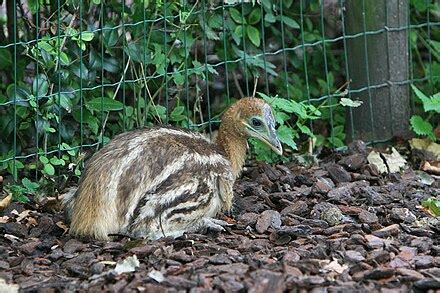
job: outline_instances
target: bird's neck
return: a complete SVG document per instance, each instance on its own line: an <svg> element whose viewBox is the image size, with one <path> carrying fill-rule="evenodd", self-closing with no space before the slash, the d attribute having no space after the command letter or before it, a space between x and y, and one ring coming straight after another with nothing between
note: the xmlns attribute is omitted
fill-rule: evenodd
<svg viewBox="0 0 440 293"><path fill-rule="evenodd" d="M231 127L222 123L220 127L216 142L224 151L227 158L231 163L232 168L234 177L237 178L240 174L244 164L246 158L247 146L247 139L243 136L238 133Z"/></svg>

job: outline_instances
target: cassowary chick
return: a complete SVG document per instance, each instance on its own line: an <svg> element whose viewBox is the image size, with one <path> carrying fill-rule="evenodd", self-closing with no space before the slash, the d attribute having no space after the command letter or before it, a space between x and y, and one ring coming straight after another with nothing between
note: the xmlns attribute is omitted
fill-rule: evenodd
<svg viewBox="0 0 440 293"><path fill-rule="evenodd" d="M92 157L87 164L76 192L67 202L66 206L71 218L70 233L75 236L107 240L110 234L119 234L156 239L166 236L179 237L185 232L195 231L203 227L217 225L214 219L218 212L231 209L233 194L233 184L240 173L245 160L247 149L247 138L253 137L262 141L272 148L278 154L282 154L282 147L275 130L275 122L270 106L261 99L253 98L243 98L231 106L222 117L219 132L214 144L201 134L187 130L165 127L136 130L118 135Z"/></svg>

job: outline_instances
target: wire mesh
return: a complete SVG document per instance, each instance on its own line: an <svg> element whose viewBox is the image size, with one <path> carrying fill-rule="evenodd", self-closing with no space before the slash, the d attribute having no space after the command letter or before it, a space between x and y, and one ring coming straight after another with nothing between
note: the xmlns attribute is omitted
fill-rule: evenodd
<svg viewBox="0 0 440 293"><path fill-rule="evenodd" d="M311 104L326 106L322 121L309 122L310 128L333 140L337 127L342 127L350 140L358 138L352 110L335 108L341 87L348 97L355 100L359 93L368 93L368 111L373 134L369 142L384 141L375 137L374 90L396 85L423 84L431 92L438 91L440 82L439 53L432 44L440 38L438 31L440 24L438 6L434 0L407 1L408 17L406 24L396 27L386 24L379 29L369 30L364 16L361 20L363 31L351 34L347 32L346 1L292 1L272 0L252 1L238 0L220 1L171 1L126 0L117 2L91 1L2 1L0 16L8 20L1 24L0 45L0 173L12 174L16 180L20 171L53 176L54 169L75 172L81 169L76 165L84 151L96 150L119 132L160 123L177 125L210 133L218 127L219 117L225 107L241 96L251 95L255 81L257 91ZM370 83L367 37L386 34L387 42L389 35L400 32L408 33L409 56L408 60L409 76L406 80L394 80L391 75L385 83ZM364 40L367 83L354 88L350 82L348 42ZM411 107L413 112L417 106L412 98ZM364 12L365 6L371 0L362 0Z"/></svg>

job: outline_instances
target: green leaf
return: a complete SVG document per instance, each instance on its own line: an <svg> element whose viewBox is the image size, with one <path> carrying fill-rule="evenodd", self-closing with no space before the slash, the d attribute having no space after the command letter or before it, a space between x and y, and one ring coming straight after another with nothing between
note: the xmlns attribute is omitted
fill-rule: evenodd
<svg viewBox="0 0 440 293"><path fill-rule="evenodd" d="M53 176L55 174L55 170L53 166L50 164L45 164L44 167L43 172L47 174L48 175Z"/></svg>
<svg viewBox="0 0 440 293"><path fill-rule="evenodd" d="M2 48L1 50L0 48L0 69L10 68L10 67L12 64L12 56L11 52L7 49L6 48Z"/></svg>
<svg viewBox="0 0 440 293"><path fill-rule="evenodd" d="M43 164L45 164L49 163L49 159L45 156L40 156L39 159Z"/></svg>
<svg viewBox="0 0 440 293"><path fill-rule="evenodd" d="M34 192L38 189L40 185L38 183L30 181L28 178L23 178L22 181L22 185L29 191Z"/></svg>
<svg viewBox="0 0 440 293"><path fill-rule="evenodd" d="M439 216L440 216L440 199L436 199L435 197L431 197L427 199L426 199L421 202L423 207L427 208L431 211L432 211L434 215Z"/></svg>
<svg viewBox="0 0 440 293"><path fill-rule="evenodd" d="M54 48L53 47L53 46L48 43L44 41L39 41L41 42L37 42L37 44L38 48L42 49L47 52L52 52Z"/></svg>
<svg viewBox="0 0 440 293"><path fill-rule="evenodd" d="M115 111L122 110L124 106L123 103L120 102L116 100L106 97L98 97L86 102L86 106L91 110L96 111Z"/></svg>
<svg viewBox="0 0 440 293"><path fill-rule="evenodd" d="M295 29L300 29L300 27L298 23L294 20L291 18L287 16L282 16L282 21L288 26Z"/></svg>
<svg viewBox="0 0 440 293"><path fill-rule="evenodd" d="M440 94L438 93L431 97L426 96L426 95L413 85L411 85L412 88L415 93L420 100L422 101L424 109L425 112L432 111L437 112L435 113L440 113Z"/></svg>
<svg viewBox="0 0 440 293"><path fill-rule="evenodd" d="M35 77L33 82L32 85L32 91L33 95L39 98L46 96L49 86L48 81L46 75L42 74L40 74Z"/></svg>
<svg viewBox="0 0 440 293"><path fill-rule="evenodd" d="M254 8L250 14L249 13L248 20L249 24L253 25L258 23L260 21L261 17L261 12L260 8Z"/></svg>
<svg viewBox="0 0 440 293"><path fill-rule="evenodd" d="M66 53L62 52L61 51L59 57L62 64L66 66L70 64L70 59Z"/></svg>
<svg viewBox="0 0 440 293"><path fill-rule="evenodd" d="M340 138L336 137L329 137L328 140L334 148L335 147L343 147L344 145L344 143Z"/></svg>
<svg viewBox="0 0 440 293"><path fill-rule="evenodd" d="M114 29L114 26L116 25L107 23L104 27L103 30L104 39L104 43L106 46L111 48L115 46L119 39L118 30Z"/></svg>
<svg viewBox="0 0 440 293"><path fill-rule="evenodd" d="M277 111L275 111L274 116L275 119L278 124L283 125L286 120L290 119L290 116L287 114L283 112Z"/></svg>
<svg viewBox="0 0 440 293"><path fill-rule="evenodd" d="M50 163L55 166L63 165L63 166L65 165L65 161L57 158L58 157L53 157L50 159Z"/></svg>
<svg viewBox="0 0 440 293"><path fill-rule="evenodd" d="M265 22L270 23L274 23L276 22L276 18L273 14L269 13L267 14L266 14L264 18Z"/></svg>
<svg viewBox="0 0 440 293"><path fill-rule="evenodd" d="M68 112L70 113L72 108L72 101L68 95L64 93L60 93L59 98L57 96L57 102L59 101L59 105L63 108Z"/></svg>
<svg viewBox="0 0 440 293"><path fill-rule="evenodd" d="M178 106L174 108L170 115L171 120L175 122L179 122L187 118L185 115L183 115L185 108L184 106Z"/></svg>
<svg viewBox="0 0 440 293"><path fill-rule="evenodd" d="M340 103L342 106L347 107L357 107L361 106L363 102L358 100L352 100L348 98L341 98Z"/></svg>
<svg viewBox="0 0 440 293"><path fill-rule="evenodd" d="M94 36L94 34L95 33L86 31L81 33L80 38L83 41L88 42L92 40L93 40Z"/></svg>
<svg viewBox="0 0 440 293"><path fill-rule="evenodd" d="M281 125L277 130L277 135L279 139L282 143L286 144L296 151L297 148L295 141L294 143L294 138L295 136L293 130L289 127L285 125Z"/></svg>
<svg viewBox="0 0 440 293"><path fill-rule="evenodd" d="M431 124L423 119L423 118L417 115L413 115L410 120L410 123L413 130L417 135L422 135L427 136L434 140L435 142L435 137L433 133L433 128Z"/></svg>
<svg viewBox="0 0 440 293"><path fill-rule="evenodd" d="M240 24L244 23L242 22L243 20L241 14L238 10L234 8L230 8L229 10L231 18L237 23Z"/></svg>
<svg viewBox="0 0 440 293"><path fill-rule="evenodd" d="M260 34L258 29L250 25L246 27L247 34L252 43L257 47L261 46L260 45Z"/></svg>
<svg viewBox="0 0 440 293"><path fill-rule="evenodd" d="M305 125L298 122L296 124L298 128L299 128L301 132L311 137L314 137L314 135L308 126Z"/></svg>

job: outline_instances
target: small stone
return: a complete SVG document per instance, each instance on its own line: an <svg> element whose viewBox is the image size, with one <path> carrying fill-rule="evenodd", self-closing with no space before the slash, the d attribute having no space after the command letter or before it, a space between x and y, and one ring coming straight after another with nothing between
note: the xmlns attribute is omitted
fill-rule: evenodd
<svg viewBox="0 0 440 293"><path fill-rule="evenodd" d="M419 255L414 258L415 260L415 265L417 269L423 269L432 267L434 264L434 259L432 256L426 255Z"/></svg>
<svg viewBox="0 0 440 293"><path fill-rule="evenodd" d="M389 266L393 268L409 268L410 266L409 262L399 257L395 257L390 261Z"/></svg>
<svg viewBox="0 0 440 293"><path fill-rule="evenodd" d="M364 210L360 212L358 216L360 221L360 222L370 224L378 222L378 218L375 214L365 210Z"/></svg>
<svg viewBox="0 0 440 293"><path fill-rule="evenodd" d="M314 193L325 194L332 190L335 186L333 182L329 179L324 177L319 177L312 187L312 192Z"/></svg>
<svg viewBox="0 0 440 293"><path fill-rule="evenodd" d="M176 261L183 263L187 263L192 261L193 260L191 256L187 254L183 251L178 251L174 253L173 253L170 258Z"/></svg>
<svg viewBox="0 0 440 293"><path fill-rule="evenodd" d="M381 249L376 249L372 251L371 251L369 255L369 260L374 260L374 262L381 263L385 263L389 262L391 257L389 252L385 250Z"/></svg>
<svg viewBox="0 0 440 293"><path fill-rule="evenodd" d="M329 173L330 178L337 184L337 183L350 182L351 180L351 175L341 166L337 164L331 164L327 165L326 169Z"/></svg>
<svg viewBox="0 0 440 293"><path fill-rule="evenodd" d="M5 231L6 229L5 234L11 234L20 238L26 238L28 235L28 229L23 225L19 223L15 222L9 222L4 225Z"/></svg>
<svg viewBox="0 0 440 293"><path fill-rule="evenodd" d="M365 239L368 241L368 245L372 248L382 248L384 245L384 241L380 238L374 235L368 234L370 235L365 235Z"/></svg>
<svg viewBox="0 0 440 293"><path fill-rule="evenodd" d="M395 272L395 270L394 269L386 268L377 268L372 271L364 275L365 279L371 279L376 280L385 279L393 276Z"/></svg>
<svg viewBox="0 0 440 293"><path fill-rule="evenodd" d="M36 241L32 241L27 243L20 246L20 250L27 255L29 255L33 254L36 250L37 246L39 246L41 243L41 241L37 240Z"/></svg>
<svg viewBox="0 0 440 293"><path fill-rule="evenodd" d="M373 234L378 237L382 238L386 238L393 235L398 235L400 231L400 228L398 224L394 224L383 228L379 230L373 231Z"/></svg>
<svg viewBox="0 0 440 293"><path fill-rule="evenodd" d="M310 226L306 225L297 225L293 226L285 226L279 227L281 228L277 230L278 234L283 235L287 235L295 237L298 237L310 235L312 229Z"/></svg>
<svg viewBox="0 0 440 293"><path fill-rule="evenodd" d="M367 147L366 143L361 140L355 140L348 144L348 153L351 154L366 154L367 152Z"/></svg>
<svg viewBox="0 0 440 293"><path fill-rule="evenodd" d="M437 290L436 289L440 288L440 280L438 279L428 278L424 278L424 279L417 281L414 283L414 287L421 290L424 290L425 292L431 289Z"/></svg>
<svg viewBox="0 0 440 293"><path fill-rule="evenodd" d="M55 261L62 257L64 254L61 249L57 248L58 249L54 249L48 256L49 259L53 261Z"/></svg>
<svg viewBox="0 0 440 293"><path fill-rule="evenodd" d="M348 261L356 263L365 260L365 259L360 252L353 250L348 250L346 251L345 252L345 257Z"/></svg>
<svg viewBox="0 0 440 293"><path fill-rule="evenodd" d="M298 268L287 265L285 266L284 267L284 271L286 274L287 275L291 277L298 277L303 276L303 273Z"/></svg>
<svg viewBox="0 0 440 293"><path fill-rule="evenodd" d="M217 265L226 264L231 264L232 262L231 258L228 255L224 254L216 254L209 258L209 263Z"/></svg>
<svg viewBox="0 0 440 293"><path fill-rule="evenodd" d="M417 249L416 249L412 247L402 246L404 247L400 247L400 253L397 255L401 258L409 262L413 260L417 253Z"/></svg>
<svg viewBox="0 0 440 293"><path fill-rule="evenodd" d="M65 253L69 253L70 254L80 251L84 249L86 245L83 243L75 239L71 239L65 243L63 249Z"/></svg>
<svg viewBox="0 0 440 293"><path fill-rule="evenodd" d="M281 217L280 213L274 210L267 210L262 213L261 214L257 221L256 225L256 229L258 233L262 234L264 233L271 227L275 229L279 229L281 226Z"/></svg>
<svg viewBox="0 0 440 293"><path fill-rule="evenodd" d="M10 268L10 266L8 262L1 260L0 261L0 269L6 270Z"/></svg>
<svg viewBox="0 0 440 293"><path fill-rule="evenodd" d="M390 215L390 217L401 222L412 223L417 219L415 215L407 208L392 208Z"/></svg>
<svg viewBox="0 0 440 293"><path fill-rule="evenodd" d="M91 273L92 275L96 275L102 273L104 271L105 267L106 266L102 263L101 263L97 262L99 263L94 263L91 267Z"/></svg>
<svg viewBox="0 0 440 293"><path fill-rule="evenodd" d="M300 255L297 253L292 251L288 251L284 254L283 258L283 262L287 264L288 265L292 265L294 266L300 259Z"/></svg>
<svg viewBox="0 0 440 293"><path fill-rule="evenodd" d="M321 212L321 214L320 219L325 221L331 226L335 226L341 223L344 217L340 209L336 207L332 207L328 209Z"/></svg>
<svg viewBox="0 0 440 293"><path fill-rule="evenodd" d="M33 275L34 271L34 263L32 259L24 258L20 265L22 272L26 275Z"/></svg>
<svg viewBox="0 0 440 293"><path fill-rule="evenodd" d="M350 155L340 160L339 163L340 164L347 168L348 170L352 171L356 171L360 169L361 167L367 163L365 155L357 153L357 154Z"/></svg>
<svg viewBox="0 0 440 293"><path fill-rule="evenodd" d="M411 241L410 245L417 248L420 253L425 253L429 251L433 245L433 241L431 238L427 237L417 237Z"/></svg>
<svg viewBox="0 0 440 293"><path fill-rule="evenodd" d="M249 226L254 226L256 223L258 219L259 215L257 213L247 212L249 213L245 213L239 216L238 220L240 225L243 225L244 227Z"/></svg>
<svg viewBox="0 0 440 293"><path fill-rule="evenodd" d="M424 278L424 275L416 271L410 269L404 268L400 268L396 269L397 274L404 276L406 280L411 281L416 281Z"/></svg>
<svg viewBox="0 0 440 293"><path fill-rule="evenodd" d="M281 211L281 215L286 215L290 214L297 215L301 216L307 214L309 210L306 202L301 200L296 202L295 202L291 205L285 208Z"/></svg>

